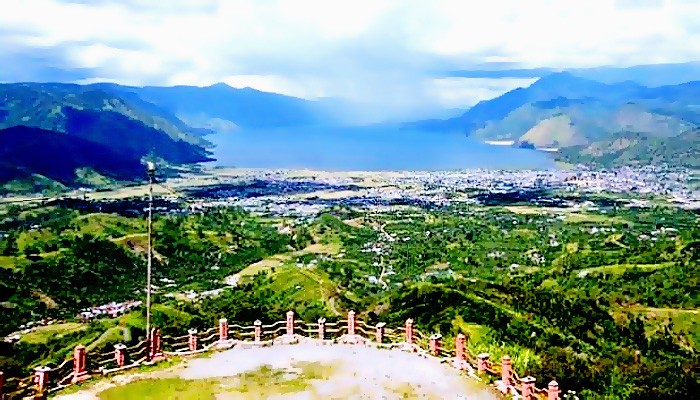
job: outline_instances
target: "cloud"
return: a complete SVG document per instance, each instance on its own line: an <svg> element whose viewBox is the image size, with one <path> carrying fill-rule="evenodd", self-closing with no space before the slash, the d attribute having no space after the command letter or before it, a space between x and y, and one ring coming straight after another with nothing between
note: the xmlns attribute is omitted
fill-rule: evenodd
<svg viewBox="0 0 700 400"><path fill-rule="evenodd" d="M694 61L700 53L700 31L695 23L700 16L700 4L684 0L649 1L613 0L565 1L543 0L491 0L487 2L458 0L358 0L354 1L310 0L187 0L153 1L145 0L5 0L0 18L0 58L4 65L0 80L107 80L131 84L154 85L188 84L203 85L222 82L310 98L333 96L363 102L369 108L381 107L387 116L402 117L429 113L440 106L466 107L487 96L493 96L529 81L508 78L497 83L483 80L433 79L435 71L467 69L480 65L508 65L519 68L545 67L556 68Z"/></svg>

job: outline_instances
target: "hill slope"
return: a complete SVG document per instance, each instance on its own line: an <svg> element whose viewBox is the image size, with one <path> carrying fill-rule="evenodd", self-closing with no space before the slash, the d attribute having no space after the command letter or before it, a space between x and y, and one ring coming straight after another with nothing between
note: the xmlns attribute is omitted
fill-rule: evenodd
<svg viewBox="0 0 700 400"><path fill-rule="evenodd" d="M94 142L78 137L74 137L58 132L23 126L16 126L0 130L0 183L32 182L33 187L49 186L48 181L54 181L66 186L70 186L79 182L81 169L87 168L103 176L117 180L131 180L144 174L139 157L118 152L106 145Z"/></svg>
<svg viewBox="0 0 700 400"><path fill-rule="evenodd" d="M143 175L142 159L148 158L168 164L196 163L209 160L208 143L201 136L209 131L192 129L171 114L135 96L121 97L92 87L66 84L49 84L22 83L0 85L0 140L4 154L0 161L0 183L6 191L32 191L40 187L54 187L84 185L113 180L139 180Z"/></svg>
<svg viewBox="0 0 700 400"><path fill-rule="evenodd" d="M172 114L136 96L120 96L90 85L85 86L73 84L51 83L16 83L12 84L0 84L0 128L18 125L32 126L48 130L66 132L66 117L64 109L68 107L80 110L90 110L98 112L113 112L140 122L144 125L164 132L172 139L202 146L208 144L200 137L209 132L191 128Z"/></svg>
<svg viewBox="0 0 700 400"><path fill-rule="evenodd" d="M607 139L598 141L587 145L570 147L562 150L557 157L561 160L572 163L591 164L603 167L629 165L670 164L690 168L700 168L700 131L696 129L674 137L661 137L635 132L624 132Z"/></svg>

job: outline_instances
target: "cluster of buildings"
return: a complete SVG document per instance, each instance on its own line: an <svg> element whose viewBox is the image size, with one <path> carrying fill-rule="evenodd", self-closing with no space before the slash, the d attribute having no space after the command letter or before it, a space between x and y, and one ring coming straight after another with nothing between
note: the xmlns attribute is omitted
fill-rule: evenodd
<svg viewBox="0 0 700 400"><path fill-rule="evenodd" d="M375 209L400 206L439 207L458 202L480 202L484 196L519 193L525 196L540 190L558 190L563 193L625 193L642 197L651 195L664 197L670 202L689 207L700 207L700 190L689 184L693 174L688 170L657 167L625 168L615 170L516 170L508 171L481 169L455 171L371 173L357 173L357 177L349 173L330 173L314 177L311 185L308 177L297 177L286 171L265 171L251 181L255 188L254 195L247 196L242 182L231 182L235 190L208 191L206 195L193 199L201 207L236 205L251 211L269 215L295 216L299 218L314 216L331 206L348 206ZM635 206L645 206L644 200L632 200ZM550 205L545 202L555 199L542 198L542 205ZM260 184L265 180L269 180L268 184Z"/></svg>
<svg viewBox="0 0 700 400"><path fill-rule="evenodd" d="M94 307L87 308L82 310L79 315L79 318L84 321L90 321L97 318L106 317L114 318L127 313L134 309L139 307L142 305L142 301L138 301L130 300L132 301L120 302L121 303L114 302Z"/></svg>

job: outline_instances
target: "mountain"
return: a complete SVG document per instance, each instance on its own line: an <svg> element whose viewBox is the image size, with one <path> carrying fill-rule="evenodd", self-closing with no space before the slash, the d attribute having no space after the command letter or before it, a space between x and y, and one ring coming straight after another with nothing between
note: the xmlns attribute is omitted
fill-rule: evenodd
<svg viewBox="0 0 700 400"><path fill-rule="evenodd" d="M700 62L688 62L684 63L678 63L643 65L620 67L607 66L588 68L571 68L567 69L541 68L526 69L522 68L504 68L500 64L491 69L478 69L451 71L446 72L441 76L450 77L499 79L503 78L538 78L545 77L554 73L565 71L579 77L606 83L613 83L631 81L644 86L653 87L682 84L682 83L700 80Z"/></svg>
<svg viewBox="0 0 700 400"><path fill-rule="evenodd" d="M480 102L459 117L446 120L420 121L412 124L430 127L436 131L461 131L473 138L483 141L510 141L519 146L545 147L562 149L558 159L571 162L612 163L664 162L674 164L692 165L684 158L675 158L674 154L694 154L692 146L687 153L676 144L698 146L692 134L700 125L700 82L650 88L631 82L608 84L579 77L563 71L543 77L528 87L515 89L493 99ZM606 149L618 149L612 153L601 151ZM581 157L574 156L581 151Z"/></svg>
<svg viewBox="0 0 700 400"><path fill-rule="evenodd" d="M96 84L91 86L123 96L131 95L156 105L195 126L217 129L233 130L237 127L251 129L257 129L314 125L328 121L323 112L325 108L321 101L311 101L279 94L259 91L251 88L237 89L221 83L205 87L187 86L159 87L134 87L111 84Z"/></svg>
<svg viewBox="0 0 700 400"><path fill-rule="evenodd" d="M576 146L563 149L556 157L560 160L575 164L589 164L604 167L632 165L668 164L696 169L700 168L700 130L695 129L674 137L662 137L636 132L621 132L612 137L581 146Z"/></svg>
<svg viewBox="0 0 700 400"><path fill-rule="evenodd" d="M6 190L17 188L30 191L37 187L54 187L91 185L119 180L140 180L143 176L142 160L148 158L166 165L195 163L210 160L207 141L201 136L211 132L192 128L168 112L135 96L119 96L95 87L66 84L19 83L0 85L0 142L2 149L0 160L0 185L4 185Z"/></svg>
<svg viewBox="0 0 700 400"><path fill-rule="evenodd" d="M98 112L112 112L140 122L145 126L164 132L173 140L182 141L204 147L208 144L201 136L212 132L192 128L167 111L136 96L121 96L92 85L84 85L53 83L17 83L13 84L0 84L0 128L18 125L34 126L44 129L65 132L66 117L63 109L69 107L79 110L90 110Z"/></svg>
<svg viewBox="0 0 700 400"><path fill-rule="evenodd" d="M559 98L572 99L592 98L602 96L611 99L620 99L643 92L645 88L630 82L609 85L575 76L567 72L562 72L549 75L540 79L528 87L524 88L517 88L493 99L479 102L460 116L445 120L434 120L420 121L407 124L408 127L438 131L458 131L470 134L477 130L485 127L489 122L502 120L515 110L532 102L549 101Z"/></svg>
<svg viewBox="0 0 700 400"><path fill-rule="evenodd" d="M80 181L88 176L95 178L99 176L109 180L131 180L144 174L144 169L138 157L118 152L109 146L59 132L24 126L15 126L0 130L0 182L6 191L13 187L25 187L32 190L72 186L77 183L89 184L90 182Z"/></svg>

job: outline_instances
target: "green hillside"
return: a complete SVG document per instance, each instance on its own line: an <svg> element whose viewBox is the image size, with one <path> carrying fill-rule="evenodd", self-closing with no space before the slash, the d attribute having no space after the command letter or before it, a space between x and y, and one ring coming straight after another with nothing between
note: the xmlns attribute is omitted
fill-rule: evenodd
<svg viewBox="0 0 700 400"><path fill-rule="evenodd" d="M696 129L674 137L658 137L642 133L622 132L611 138L594 142L583 146L578 146L562 149L557 156L559 160L575 164L589 164L604 167L628 165L653 165L666 164L691 168L700 168L700 131Z"/></svg>
<svg viewBox="0 0 700 400"><path fill-rule="evenodd" d="M513 141L515 145L527 144L539 147L555 147L563 149L556 157L558 161L566 163L581 163L605 166L656 163L694 167L699 144L692 132L700 126L700 112L697 106L700 102L699 82L691 82L672 86L646 87L630 82L608 84L578 77L568 73L556 73L542 77L527 88L517 88L493 99L482 101L460 116L447 120L418 121L407 125L437 131L460 131L473 138L482 141Z"/></svg>
<svg viewBox="0 0 700 400"><path fill-rule="evenodd" d="M556 377L562 388L579 391L584 398L646 399L669 398L690 399L696 394L699 327L694 321L700 301L696 290L699 274L697 216L690 211L669 208L632 211L602 204L600 212L578 213L582 218L561 220L551 216L558 211L546 208L463 207L430 211L417 209L387 213L352 212L357 223L351 223L342 209L297 224L290 235L278 232L274 225L278 222L232 209L213 209L200 214L160 215L156 218L153 321L168 336L182 336L189 328L210 329L221 316L241 325L260 319L266 324L280 320L291 307L302 320L312 322L323 316L334 322L351 309L370 325L383 321L394 327L412 317L423 334L442 333L447 350L458 333L469 334L468 347L475 354L486 351L495 359L508 353L519 376L533 375L546 381ZM9 376L24 376L37 364L57 365L78 342L86 345L91 354L109 351L117 341L133 345L143 338L145 321L143 310L86 324L74 318L81 307L144 297L143 219L109 214L87 214L67 208L35 209L13 207L0 223L9 237L0 242L0 319L3 335L15 331L20 324L50 316L62 321L23 334L17 343L0 345L0 368ZM673 235L657 235L655 242L641 240L663 219L665 225L679 228ZM598 225L625 232L601 236L584 228ZM236 287L226 286L225 278L238 273L247 275ZM373 226L380 226L398 241L386 241ZM381 256L366 250L378 242L385 250ZM550 240L553 234L564 245L552 247Z"/></svg>
<svg viewBox="0 0 700 400"><path fill-rule="evenodd" d="M159 162L164 166L194 163L210 160L207 142L200 136L207 131L192 129L172 115L134 96L122 98L101 90L80 85L23 83L19 84L0 84L0 193L54 192L75 186L108 187L119 181L137 181L143 179L143 161L147 159Z"/></svg>

